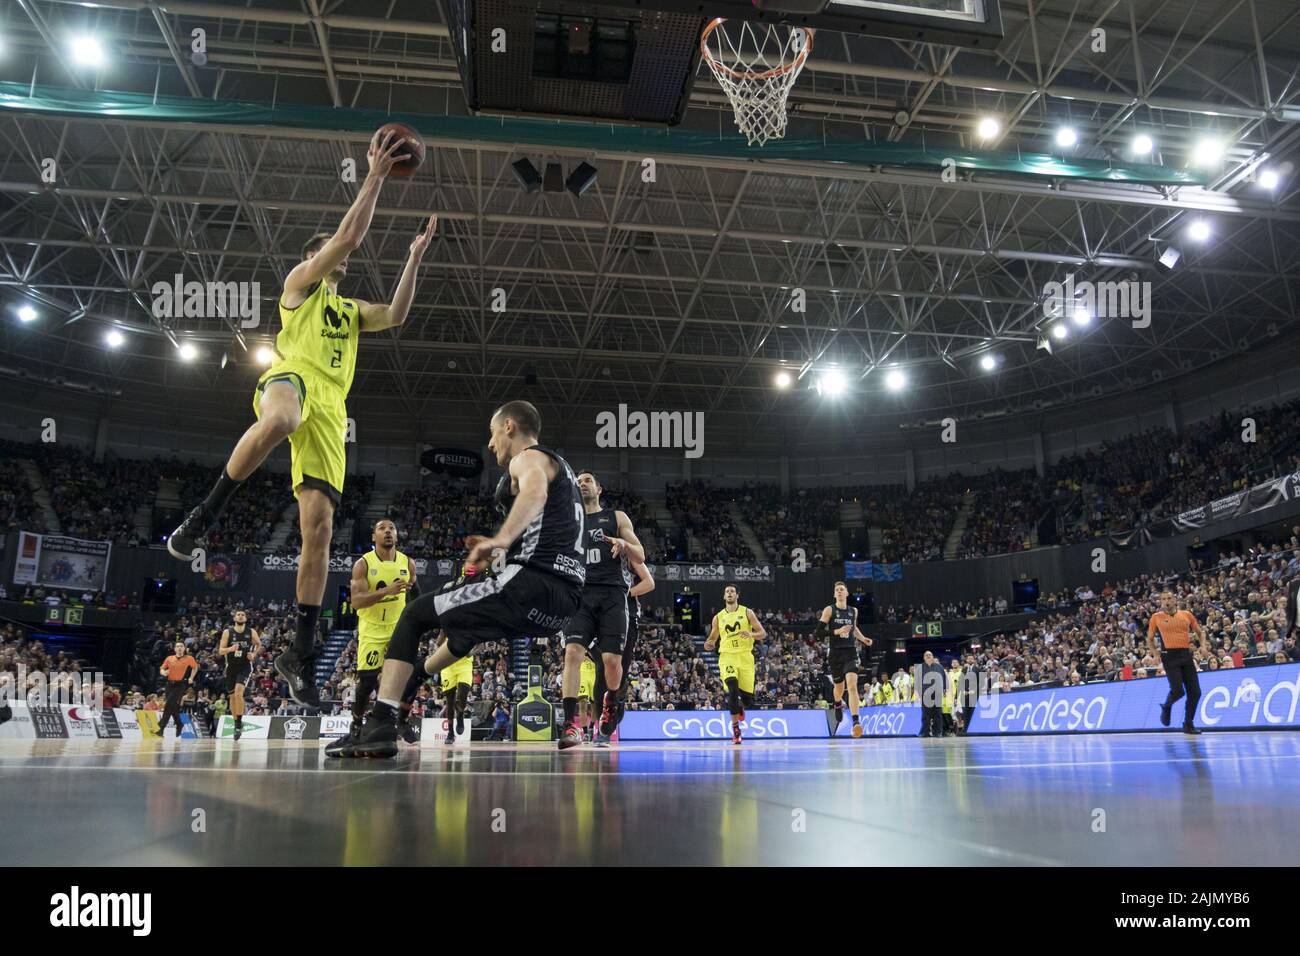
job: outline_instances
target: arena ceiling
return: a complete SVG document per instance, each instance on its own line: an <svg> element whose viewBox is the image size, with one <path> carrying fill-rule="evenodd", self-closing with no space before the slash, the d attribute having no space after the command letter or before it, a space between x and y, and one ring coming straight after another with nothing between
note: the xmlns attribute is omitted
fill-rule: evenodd
<svg viewBox="0 0 1300 956"><path fill-rule="evenodd" d="M523 395L574 421L623 401L635 408L706 411L712 430L798 439L823 415L861 427L1052 408L1171 381L1243 351L1270 349L1295 332L1300 267L1300 5L1286 0L1002 0L1007 37L992 51L823 34L793 94L791 135L1046 153L1063 124L1078 130L1077 156L1127 161L1133 135L1151 136L1159 163L1184 169L1199 141L1217 136L1227 148L1200 188L1050 180L983 172L948 183L927 169L853 167L791 160L674 157L643 183L640 155L431 139L432 159L418 177L388 185L344 293L385 300L423 215L443 218L407 327L364 343L353 395L404 420L479 420L484 406ZM261 282L270 304L306 236L336 224L356 188L339 180L340 161L364 155L363 134L84 117L37 117L0 109L0 220L1 380L20 390L37 383L86 392L115 407L206 411L245 405L256 371L251 352L269 336L211 320L155 319L148 309L151 285L173 277ZM0 80L56 87L418 113L464 113L456 64L436 4L414 0L251 0L245 5L163 0L11 0L3 6ZM1044 350L1043 286L1069 273L1084 281L1140 279L1152 283L1153 321L1143 330L1122 319L1097 319ZM585 195L522 191L509 170L518 156L596 164L599 180ZM707 71L700 72L684 125L703 131L730 127L730 110ZM83 32L102 40L108 63L97 73L71 63L67 38ZM847 393L835 400L808 387L833 367L846 377ZM1001 117L1004 132L980 144L973 125L985 113ZM207 30L208 63L189 62L191 30ZM59 159L58 183L40 182L44 157ZM197 342L197 361L178 361L175 341ZM1199 245L1184 234L1200 218L1213 236ZM1155 261L1171 243L1183 256L1171 271ZM33 302L41 317L22 324L10 310ZM491 311L491 289L507 289L508 311ZM109 325L127 333L122 348L104 348ZM791 311L791 288L807 290L807 312ZM894 365L908 377L896 393L884 384ZM1254 181L1263 168L1280 174L1272 191ZM781 369L797 378L789 391L773 386ZM1094 29L1105 30L1106 53L1092 51Z"/></svg>

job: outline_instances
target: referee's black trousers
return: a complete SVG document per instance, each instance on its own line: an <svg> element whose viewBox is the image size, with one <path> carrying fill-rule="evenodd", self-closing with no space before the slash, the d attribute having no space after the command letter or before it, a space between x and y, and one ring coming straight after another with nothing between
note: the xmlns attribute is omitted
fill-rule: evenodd
<svg viewBox="0 0 1300 956"><path fill-rule="evenodd" d="M163 716L159 725L159 729L165 728L169 719L174 719L178 733L181 728L180 712L181 704L187 689L187 683L183 680L169 681L166 692Z"/></svg>
<svg viewBox="0 0 1300 956"><path fill-rule="evenodd" d="M1170 708L1178 700L1186 696L1184 725L1189 726L1193 724L1197 706L1201 697L1198 676L1191 650L1187 648L1174 648L1166 651L1163 656L1164 669L1170 685L1170 690L1165 706Z"/></svg>

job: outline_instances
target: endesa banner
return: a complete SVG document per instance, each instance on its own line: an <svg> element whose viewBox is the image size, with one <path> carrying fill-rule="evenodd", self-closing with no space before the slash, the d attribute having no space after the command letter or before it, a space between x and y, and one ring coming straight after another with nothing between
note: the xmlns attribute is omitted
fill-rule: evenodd
<svg viewBox="0 0 1300 956"><path fill-rule="evenodd" d="M976 734L1099 732L1161 730L1159 711L1169 691L1168 681L1161 677L1078 686L1014 692L983 699L972 720L970 732ZM1201 696L1194 723L1203 730L1246 729L1300 729L1300 663L1199 673ZM1182 726L1185 698L1173 706L1171 728Z"/></svg>
<svg viewBox="0 0 1300 956"><path fill-rule="evenodd" d="M723 711L627 711L619 726L619 739L623 741L700 740L731 741L730 713ZM772 739L827 738L831 734L825 710L749 709L742 724L742 732L746 739ZM860 718L866 736L903 736L920 734L920 708L914 706L886 705L861 709ZM851 723L847 713L836 733L838 737L851 737Z"/></svg>

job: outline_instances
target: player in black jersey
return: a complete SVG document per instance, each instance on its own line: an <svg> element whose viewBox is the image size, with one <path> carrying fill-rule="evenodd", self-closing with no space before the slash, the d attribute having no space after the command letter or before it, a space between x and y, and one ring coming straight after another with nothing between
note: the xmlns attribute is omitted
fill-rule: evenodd
<svg viewBox="0 0 1300 956"><path fill-rule="evenodd" d="M820 618L820 633L829 640L829 660L832 677L835 712L835 725L837 729L843 717L843 696L847 680L853 737L857 738L863 736L859 718L859 693L857 671L857 642L869 647L873 642L857 628L858 610L848 605L848 588L844 582L836 582L834 589L834 602L823 609Z"/></svg>
<svg viewBox="0 0 1300 956"><path fill-rule="evenodd" d="M628 566L637 580L630 589L628 595L628 607L629 621L627 638L624 644L622 656L622 681L617 694L617 701L614 723L615 729L619 725L626 710L626 702L630 690L631 668L638 636L638 628L640 617L640 608L639 597L655 589L655 580L645 563L629 559ZM599 745L608 746L609 735L600 734L598 729L596 741ZM604 681L602 669L597 670L597 691L601 690Z"/></svg>
<svg viewBox="0 0 1300 956"><path fill-rule="evenodd" d="M598 731L607 738L616 729L617 695L623 679L623 654L629 627L628 594L634 579L628 561L644 564L645 552L625 512L600 506L601 484L590 471L576 476L584 510L582 538L586 565L586 579L579 608L564 632L564 664L562 687L564 720L558 744L561 750L581 744L583 738L575 723L583 658L590 654L597 664L598 686L605 688L598 698L601 707Z"/></svg>
<svg viewBox="0 0 1300 956"><path fill-rule="evenodd" d="M242 718L245 712L244 689L251 670L251 662L261 650L261 641L258 631L248 625L247 613L242 609L237 609L233 616L233 627L223 630L217 654L225 658L225 685L229 703L229 712L235 723L234 739L239 740L242 733Z"/></svg>
<svg viewBox="0 0 1300 956"><path fill-rule="evenodd" d="M471 652L478 643L535 635L548 636L562 631L578 608L586 573L583 549L583 508L575 477L567 462L554 451L537 443L542 421L536 408L526 401L509 401L491 415L489 448L505 471L496 490L496 504L505 519L495 536L467 536L468 562L482 572L498 552L502 554L497 575L453 590L424 595L406 605L392 634L381 677L378 697L356 738L344 737L325 748L329 757L389 757L397 755L395 715L414 667L420 639L429 631L445 630L449 639L425 661L425 674L437 673Z"/></svg>

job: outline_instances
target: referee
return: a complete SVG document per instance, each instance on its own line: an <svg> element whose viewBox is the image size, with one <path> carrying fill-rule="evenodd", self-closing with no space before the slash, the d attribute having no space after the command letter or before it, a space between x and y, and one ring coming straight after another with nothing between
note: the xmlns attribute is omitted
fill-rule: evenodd
<svg viewBox="0 0 1300 956"><path fill-rule="evenodd" d="M1190 611L1179 609L1175 595L1169 590L1161 594L1162 609L1151 616L1148 629L1148 643L1152 651L1160 653L1170 685L1170 693L1162 706L1160 718L1163 726L1170 726L1172 705L1186 694L1183 730L1185 734L1199 734L1193 723L1201 692L1195 663L1190 646L1190 635L1194 633L1204 648L1205 638L1203 630Z"/></svg>
<svg viewBox="0 0 1300 956"><path fill-rule="evenodd" d="M158 736L162 736L170 717L174 718L177 738L181 736L182 726L180 714L181 703L189 687L193 686L198 669L197 660L186 651L185 643L177 642L174 647L174 653L166 658L160 669L160 674L167 677L167 686L163 715L158 728Z"/></svg>

